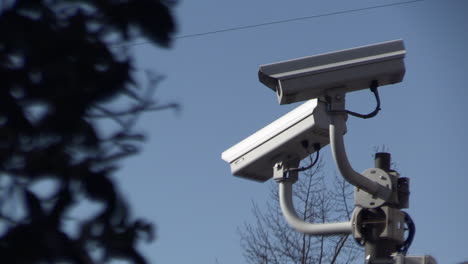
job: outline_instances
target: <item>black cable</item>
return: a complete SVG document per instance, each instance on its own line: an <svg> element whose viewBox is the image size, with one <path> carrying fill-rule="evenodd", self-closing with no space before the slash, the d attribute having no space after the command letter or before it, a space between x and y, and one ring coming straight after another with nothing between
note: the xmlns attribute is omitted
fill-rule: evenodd
<svg viewBox="0 0 468 264"><path fill-rule="evenodd" d="M378 88L378 83L377 81L373 81L371 85L370 90L374 93L376 100L377 104L375 110L368 114L362 114L354 112L347 110L345 110L347 114L349 114L356 117L366 119L371 118L376 116L381 109L381 107L380 109L381 103L379 95L377 88Z"/></svg>
<svg viewBox="0 0 468 264"><path fill-rule="evenodd" d="M320 147L316 148L316 153L315 161L313 162L309 165L305 167L296 168L292 168L285 170L285 173L292 172L301 172L309 169L316 165L317 161L318 162L319 157L319 153Z"/></svg>
<svg viewBox="0 0 468 264"><path fill-rule="evenodd" d="M416 230L415 224L407 212L403 212L405 215L405 219L404 219L408 229L408 236L405 241L403 245L399 250L401 252L406 255L406 254L410 247L413 241L415 236Z"/></svg>
<svg viewBox="0 0 468 264"><path fill-rule="evenodd" d="M347 110L331 110L332 105L331 107L330 99L326 100L328 101L327 106L327 112L332 113L345 113L356 117L365 119L375 117L381 109L381 103L379 94L377 89L378 87L378 80L373 80L370 86L370 90L374 93L377 104L375 110L368 114L362 114Z"/></svg>

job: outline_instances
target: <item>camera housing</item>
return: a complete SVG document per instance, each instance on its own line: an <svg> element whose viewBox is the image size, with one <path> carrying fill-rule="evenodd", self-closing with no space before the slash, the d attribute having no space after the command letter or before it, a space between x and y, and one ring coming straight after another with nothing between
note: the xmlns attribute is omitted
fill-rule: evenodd
<svg viewBox="0 0 468 264"><path fill-rule="evenodd" d="M233 175L261 182L263 182L273 177L273 167L277 162L299 161L316 151L313 146L318 143L322 147L329 144L329 120L327 116L325 103L317 99L313 99L306 102L240 142L222 153L222 159L229 163Z"/></svg>
<svg viewBox="0 0 468 264"><path fill-rule="evenodd" d="M260 82L261 82L276 92L280 104L287 104L311 99L326 95L326 91L330 89L341 89L345 93L359 90L369 88L371 84L377 82L379 86L401 82L405 73L404 59L406 51L402 40L395 40L386 42L328 53L269 64L260 66L258 74Z"/></svg>

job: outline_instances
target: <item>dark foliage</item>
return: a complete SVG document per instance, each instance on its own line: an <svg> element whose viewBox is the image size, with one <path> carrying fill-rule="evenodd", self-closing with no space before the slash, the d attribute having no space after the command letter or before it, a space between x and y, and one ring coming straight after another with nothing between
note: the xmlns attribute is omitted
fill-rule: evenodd
<svg viewBox="0 0 468 264"><path fill-rule="evenodd" d="M132 78L133 69L130 56L122 44L138 37L145 37L156 44L167 47L175 28L168 1L150 0L27 0L0 1L0 246L0 263L7 263L102 263L114 258L123 258L132 263L147 263L135 247L140 239L152 240L153 232L151 224L131 218L124 198L118 191L111 177L117 161L137 152L137 144L143 137L131 131L135 118L145 110L163 109L172 105L161 106L150 100L150 92L155 83L151 81L150 90L138 88ZM86 216L72 215L73 210L83 210L84 203L95 203L100 209ZM104 118L115 123L112 131L100 129L98 125Z"/></svg>

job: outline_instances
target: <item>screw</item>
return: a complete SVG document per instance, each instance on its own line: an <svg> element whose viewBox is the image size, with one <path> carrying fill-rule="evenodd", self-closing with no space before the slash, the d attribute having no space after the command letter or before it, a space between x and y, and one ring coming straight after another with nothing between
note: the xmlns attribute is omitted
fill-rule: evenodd
<svg viewBox="0 0 468 264"><path fill-rule="evenodd" d="M378 177L382 180L386 180L386 177L385 177L382 175Z"/></svg>

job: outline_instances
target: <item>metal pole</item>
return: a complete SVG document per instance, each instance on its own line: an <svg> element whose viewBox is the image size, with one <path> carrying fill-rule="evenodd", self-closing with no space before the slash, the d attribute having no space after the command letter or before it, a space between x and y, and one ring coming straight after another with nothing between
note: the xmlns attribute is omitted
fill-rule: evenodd
<svg viewBox="0 0 468 264"><path fill-rule="evenodd" d="M389 153L383 152L379 152L375 154L375 167L378 168L382 169L387 172L390 171L391 161L391 154Z"/></svg>
<svg viewBox="0 0 468 264"><path fill-rule="evenodd" d="M380 235L386 225L378 223L384 221L386 217L384 212L379 208L374 209L369 209L366 213L365 219L366 217L369 222L378 222L375 224L370 224L366 230L365 255L366 253L366 263L372 264L375 263L386 263L388 262L380 262L388 260L390 264L393 263L391 255L397 251L398 245L396 241L389 239L384 239L380 237ZM391 163L391 153L380 152L375 154L375 167L389 172Z"/></svg>

